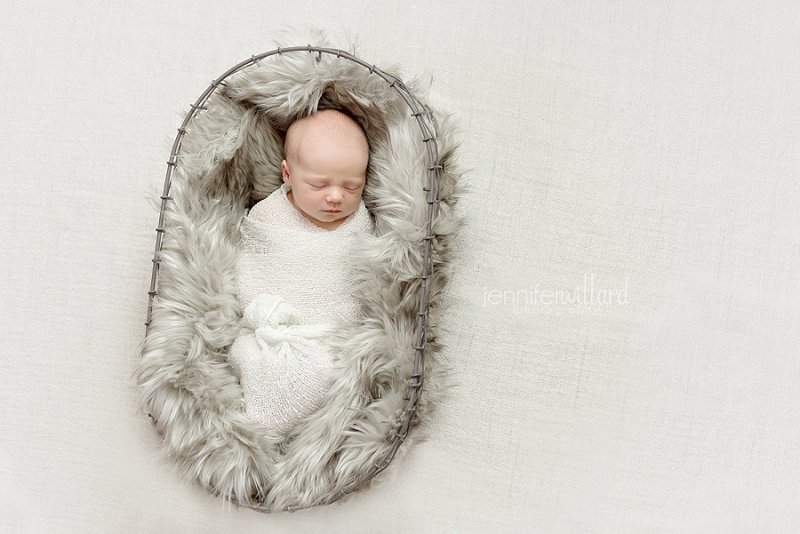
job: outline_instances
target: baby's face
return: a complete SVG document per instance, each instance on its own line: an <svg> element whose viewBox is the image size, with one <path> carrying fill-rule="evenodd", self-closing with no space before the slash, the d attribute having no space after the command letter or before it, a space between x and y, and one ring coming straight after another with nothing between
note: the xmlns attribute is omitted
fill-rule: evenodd
<svg viewBox="0 0 800 534"><path fill-rule="evenodd" d="M357 210L364 189L369 153L367 142L358 124L352 123L352 129L344 128L334 133L322 122L331 118L330 113L341 113L334 111L323 111L305 119L309 123L302 125L306 128L297 139L295 154L287 154L287 159L282 162L283 180L292 187L288 196L293 205L308 219L317 226L330 230L337 228L346 218ZM333 120L342 120L338 117Z"/></svg>

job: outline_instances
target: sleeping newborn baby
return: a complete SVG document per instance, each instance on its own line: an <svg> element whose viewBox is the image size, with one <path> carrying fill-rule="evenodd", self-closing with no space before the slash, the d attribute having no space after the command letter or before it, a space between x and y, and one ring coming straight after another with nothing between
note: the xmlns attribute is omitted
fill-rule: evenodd
<svg viewBox="0 0 800 534"><path fill-rule="evenodd" d="M318 408L328 388L333 362L326 340L338 321L357 319L361 312L360 305L351 294L355 276L348 261L360 234L374 231L371 218L361 198L365 182L369 153L367 138L361 128L353 119L338 111L324 110L295 121L287 131L284 148L286 158L282 163L283 184L278 190L254 206L242 223L242 254L237 267L238 296L244 313L242 329L231 348L229 361L240 379L248 416L268 429L284 433Z"/></svg>

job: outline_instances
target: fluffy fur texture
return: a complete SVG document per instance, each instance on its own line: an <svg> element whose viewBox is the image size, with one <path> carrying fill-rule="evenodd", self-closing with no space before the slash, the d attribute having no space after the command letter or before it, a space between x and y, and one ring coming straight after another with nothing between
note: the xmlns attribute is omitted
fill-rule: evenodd
<svg viewBox="0 0 800 534"><path fill-rule="evenodd" d="M167 457L184 476L224 499L265 510L281 510L323 503L363 476L388 449L401 424L413 368L416 322L427 216L425 191L428 164L421 133L405 102L384 80L346 59L304 52L271 57L229 78L187 128L173 182L166 220L157 296L136 376L144 409L151 415ZM376 235L365 238L355 257L361 269L357 295L366 310L363 319L342 325L331 341L336 355L333 385L320 408L285 437L269 433L246 417L241 388L227 361L228 351L239 330L242 312L236 297L235 263L239 254L240 224L248 209L281 184L282 136L293 120L324 108L344 109L363 125L372 149L364 200L375 220ZM443 168L441 180L441 203L434 225L433 256L436 270L431 286L424 387L415 426L422 422L443 391L446 379L435 331L443 318L440 299L453 261L452 241L463 220L453 209L462 189L454 159L453 127L448 117L431 116ZM308 42L327 47L319 34ZM413 83L407 85L418 98L420 89Z"/></svg>

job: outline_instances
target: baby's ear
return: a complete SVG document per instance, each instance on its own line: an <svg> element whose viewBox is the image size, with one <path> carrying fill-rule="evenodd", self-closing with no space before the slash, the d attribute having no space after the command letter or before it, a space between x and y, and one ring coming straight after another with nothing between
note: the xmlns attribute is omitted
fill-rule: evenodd
<svg viewBox="0 0 800 534"><path fill-rule="evenodd" d="M281 164L282 177L284 182L288 184L289 177L288 166L286 160L283 160Z"/></svg>

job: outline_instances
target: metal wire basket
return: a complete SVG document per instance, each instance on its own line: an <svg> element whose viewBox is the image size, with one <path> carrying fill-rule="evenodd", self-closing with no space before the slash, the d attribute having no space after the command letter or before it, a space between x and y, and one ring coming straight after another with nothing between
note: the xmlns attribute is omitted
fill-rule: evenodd
<svg viewBox="0 0 800 534"><path fill-rule="evenodd" d="M385 454L359 479L341 491L316 504L326 504L334 502L360 488L389 465L408 434L414 420L423 391L426 350L428 343L428 323L431 281L436 274L433 260L432 243L437 237L434 233L434 224L440 205L440 180L442 169L437 141L430 120L430 110L414 96L399 78L343 50L307 45L279 48L250 57L227 70L212 82L190 107L175 137L167 164L161 200L161 206L155 242L146 324L149 332L152 316L154 299L159 296L159 272L162 248L165 232L164 222L171 196L173 173L178 165L183 140L194 117L206 110L206 103L219 88L225 86L228 78L272 56L283 56L293 54L314 54L319 62L324 54L355 63L366 69L371 75L381 79L398 94L407 105L419 128L426 155L427 184L422 188L427 200L427 223L422 244L422 268L418 275L419 282L417 299L418 305L414 351L413 375L408 385L407 400L403 422ZM269 506L244 504L257 510L265 512L274 511ZM299 508L287 507L291 510Z"/></svg>

